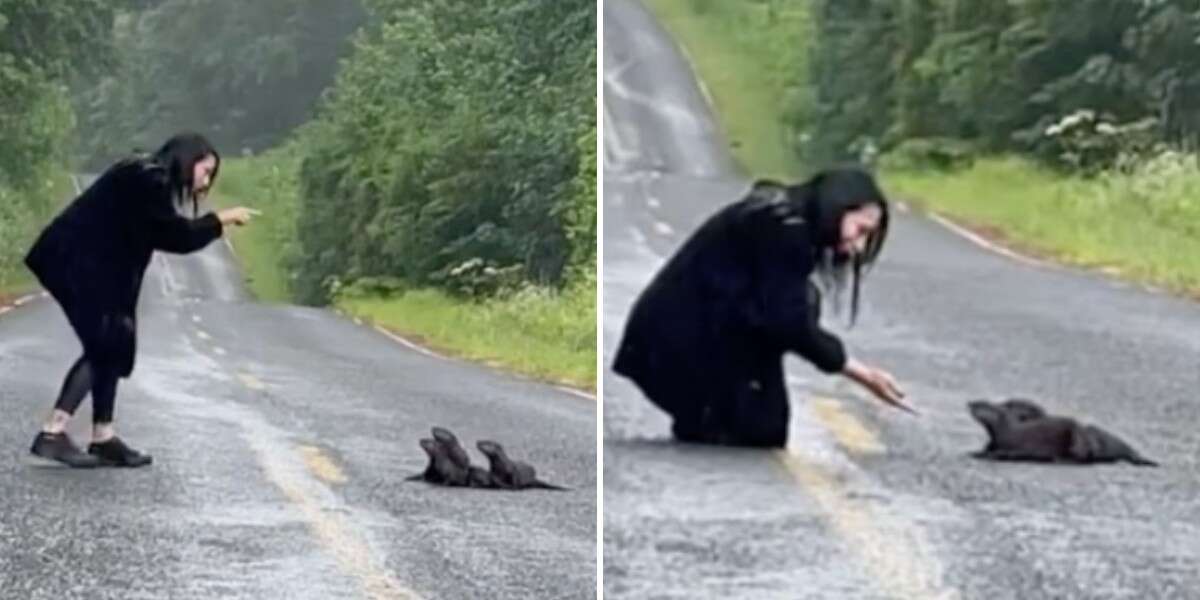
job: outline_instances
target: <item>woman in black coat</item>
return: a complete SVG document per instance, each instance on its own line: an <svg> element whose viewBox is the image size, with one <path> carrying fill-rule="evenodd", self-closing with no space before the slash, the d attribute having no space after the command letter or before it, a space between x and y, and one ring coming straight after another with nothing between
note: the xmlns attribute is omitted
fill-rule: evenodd
<svg viewBox="0 0 1200 600"><path fill-rule="evenodd" d="M219 155L203 136L183 133L168 140L155 154L129 157L113 165L44 229L25 258L26 264L61 307L83 346L83 354L69 369L53 411L32 445L32 454L76 467L147 465L152 458L127 446L113 432L113 413L118 379L130 376L133 369L136 343L136 308L143 278L154 250L188 254L201 249L222 235L224 226L245 224L255 212L242 206L197 217L199 201L208 193L219 171ZM86 454L75 446L65 432L66 424L90 390L93 401L93 436ZM183 215L181 208L190 204L192 218Z"/></svg>
<svg viewBox="0 0 1200 600"><path fill-rule="evenodd" d="M784 353L795 352L825 373L840 373L859 383L883 401L904 408L903 394L889 374L849 358L841 341L819 325L820 293L809 277L815 274L829 287L852 286L851 323L856 318L860 276L881 252L888 230L888 203L870 175L854 168L824 171L803 184L788 186L766 181L757 182L747 196L711 216L665 265L633 305L614 364L614 371L632 380L650 400L673 417L673 434L680 441L762 447L782 447L787 441L789 410L783 366Z"/></svg>

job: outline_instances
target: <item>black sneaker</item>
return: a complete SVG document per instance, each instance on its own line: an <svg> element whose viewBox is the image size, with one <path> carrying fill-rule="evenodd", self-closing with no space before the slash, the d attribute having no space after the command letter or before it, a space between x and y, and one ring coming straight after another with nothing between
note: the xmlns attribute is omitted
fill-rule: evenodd
<svg viewBox="0 0 1200 600"><path fill-rule="evenodd" d="M35 439L31 448L31 452L34 456L64 464L73 468L91 468L99 466L100 461L97 457L86 454L74 445L65 433L57 433L39 432Z"/></svg>
<svg viewBox="0 0 1200 600"><path fill-rule="evenodd" d="M139 467L151 464L152 457L128 447L121 439L115 436L105 442L89 444L88 453L99 459L99 463L104 466L133 467Z"/></svg>

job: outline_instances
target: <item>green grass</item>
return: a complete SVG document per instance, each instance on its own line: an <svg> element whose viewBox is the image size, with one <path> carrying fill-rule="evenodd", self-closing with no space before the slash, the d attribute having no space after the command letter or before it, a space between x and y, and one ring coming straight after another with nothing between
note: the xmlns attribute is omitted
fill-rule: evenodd
<svg viewBox="0 0 1200 600"><path fill-rule="evenodd" d="M1132 174L1112 175L1090 180L1050 172L1018 158L991 158L978 161L972 168L958 173L916 172L886 172L881 176L884 187L894 196L915 200L919 204L1003 239L1014 246L1069 263L1097 267L1183 292L1200 292L1200 205L1200 170L1192 159L1162 160Z"/></svg>
<svg viewBox="0 0 1200 600"><path fill-rule="evenodd" d="M392 298L350 298L339 301L339 306L351 314L360 316L402 334L416 337L428 344L451 354L509 369L541 379L561 382L594 391L596 382L595 290L593 286L580 285L564 293L533 289L502 299L495 299L477 303L464 301L434 290L411 291Z"/></svg>
<svg viewBox="0 0 1200 600"><path fill-rule="evenodd" d="M35 191L32 205L37 208L8 211L0 210L0 254L0 298L7 296L18 296L29 292L37 287L36 281L23 264L24 255L38 234L60 208L75 197L76 193L69 174L64 170L58 170L48 177L41 188ZM18 202L17 193L0 187L0 201L15 209Z"/></svg>
<svg viewBox="0 0 1200 600"><path fill-rule="evenodd" d="M260 301L275 303L290 302L289 275L282 262L291 250L296 238L295 229L298 194L295 173L299 160L293 149L286 147L257 157L228 159L224 162L214 193L214 201L220 208L242 205L262 211L263 215L254 219L248 226L232 229L229 238L242 265L249 287Z"/></svg>
<svg viewBox="0 0 1200 600"><path fill-rule="evenodd" d="M789 110L797 110L803 96L807 46L804 42L812 28L807 11L807 0L768 0L759 2L712 0L650 0L648 4L666 28L685 50L710 94L720 121L736 159L744 170L756 176L795 179L801 171L800 161L786 138L785 118Z"/></svg>
<svg viewBox="0 0 1200 600"><path fill-rule="evenodd" d="M508 297L475 302L449 296L436 290L415 290L389 298L342 298L336 307L453 355L501 367L534 377L594 391L596 384L596 290L594 277L561 292L534 287ZM257 157L226 159L213 198L220 207L243 205L262 210L264 215L229 235L254 294L263 301L288 303L291 299L284 259L295 249L295 225L299 198L295 175L299 157L292 148L285 147Z"/></svg>

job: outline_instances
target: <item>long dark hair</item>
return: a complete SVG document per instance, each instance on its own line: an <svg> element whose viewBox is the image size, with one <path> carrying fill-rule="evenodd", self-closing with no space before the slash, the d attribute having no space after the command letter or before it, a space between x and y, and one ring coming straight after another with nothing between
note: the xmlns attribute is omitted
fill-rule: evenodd
<svg viewBox="0 0 1200 600"><path fill-rule="evenodd" d="M805 182L788 188L789 199L804 203L808 219L813 225L816 236L817 274L824 288L833 293L833 302L836 308L841 307L841 294L848 284L851 289L850 326L856 322L860 295L861 279L880 255L887 237L890 219L887 200L870 174L859 167L838 167L821 171ZM842 218L846 213L872 204L877 205L881 211L879 225L867 238L863 251L852 255L840 253L837 247L840 240Z"/></svg>
<svg viewBox="0 0 1200 600"><path fill-rule="evenodd" d="M194 165L209 155L215 157L216 163L210 178L209 186L215 183L220 167L221 157L211 143L199 133L185 132L170 137L151 157L167 170L169 185L176 202L182 205L190 200L193 216L198 214L199 199L193 192Z"/></svg>

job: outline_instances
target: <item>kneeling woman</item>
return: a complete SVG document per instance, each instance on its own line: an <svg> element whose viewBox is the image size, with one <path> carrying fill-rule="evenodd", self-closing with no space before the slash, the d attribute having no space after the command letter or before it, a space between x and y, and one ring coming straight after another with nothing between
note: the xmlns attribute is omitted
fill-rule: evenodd
<svg viewBox="0 0 1200 600"><path fill-rule="evenodd" d="M68 371L51 415L30 449L34 455L76 467L112 466L141 466L151 463L151 457L127 446L113 431L113 415L118 379L130 376L134 365L136 333L135 311L144 275L154 250L188 254L201 249L222 235L224 226L247 224L254 210L238 207L189 219L176 209L190 202L195 217L199 201L211 188L219 170L219 155L202 136L184 133L167 141L155 154L122 159L103 174L46 227L25 258L28 267L60 305L83 346L83 354ZM76 448L64 431L68 421L90 390L93 404L93 435L87 454Z"/></svg>
<svg viewBox="0 0 1200 600"><path fill-rule="evenodd" d="M680 441L760 447L782 447L787 441L789 410L783 365L784 353L795 352L823 372L844 375L865 387L881 400L904 409L903 395L890 374L848 357L841 340L819 326L820 293L809 277L815 273L833 286L851 285L851 322L857 315L860 275L878 257L888 233L888 203L869 174L853 168L824 171L803 184L790 186L758 181L745 198L724 208L704 223L664 266L634 304L614 364L614 371L633 380L650 400L673 417L673 433Z"/></svg>

